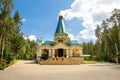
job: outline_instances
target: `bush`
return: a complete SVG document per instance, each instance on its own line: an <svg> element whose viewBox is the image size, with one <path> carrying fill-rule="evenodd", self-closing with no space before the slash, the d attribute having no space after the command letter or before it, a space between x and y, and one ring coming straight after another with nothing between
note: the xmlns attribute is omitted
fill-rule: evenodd
<svg viewBox="0 0 120 80"><path fill-rule="evenodd" d="M98 61L108 61L108 54L106 53L102 53L93 57L93 60Z"/></svg>
<svg viewBox="0 0 120 80"><path fill-rule="evenodd" d="M42 65L43 63L44 62L40 61L39 64Z"/></svg>
<svg viewBox="0 0 120 80"><path fill-rule="evenodd" d="M7 65L8 64L9 64L14 61L14 58L12 54L7 54L5 57Z"/></svg>
<svg viewBox="0 0 120 80"><path fill-rule="evenodd" d="M0 70L2 70L7 67L6 60L4 59L0 59Z"/></svg>

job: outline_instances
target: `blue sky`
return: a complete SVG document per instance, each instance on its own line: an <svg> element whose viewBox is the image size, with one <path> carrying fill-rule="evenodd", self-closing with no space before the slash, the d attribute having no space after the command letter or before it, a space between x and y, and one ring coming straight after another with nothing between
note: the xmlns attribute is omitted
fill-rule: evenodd
<svg viewBox="0 0 120 80"><path fill-rule="evenodd" d="M41 36L43 36L44 40L52 40L53 38L54 33L57 25L58 19L58 15L60 11L60 10L69 8L69 7L73 1L74 0L15 0L14 2L15 6L15 10L13 11L18 10L20 14L23 19L27 19L26 20L23 24L21 28L21 32L23 32L25 36L34 35L38 38ZM74 30L74 27L73 26L79 26L76 24L81 24L76 20L72 21L74 22L70 21L65 21L66 27L67 30L73 33L75 32L70 30L71 29L73 29L70 27L73 27Z"/></svg>
<svg viewBox="0 0 120 80"><path fill-rule="evenodd" d="M57 24L58 20L58 16L59 12L62 12L64 16L64 20L67 32L72 40L74 39L79 41L80 42L86 42L91 40L94 41L96 40L95 33L96 26L97 24L101 24L102 20L109 18L110 14L113 10L115 8L120 8L120 1L118 0L14 0L15 9L13 11L14 13L17 9L18 10L20 14L23 21L23 24L21 28L21 32L23 32L25 37L35 36L31 38L39 38L42 36L44 41L47 40L53 40L53 38Z"/></svg>

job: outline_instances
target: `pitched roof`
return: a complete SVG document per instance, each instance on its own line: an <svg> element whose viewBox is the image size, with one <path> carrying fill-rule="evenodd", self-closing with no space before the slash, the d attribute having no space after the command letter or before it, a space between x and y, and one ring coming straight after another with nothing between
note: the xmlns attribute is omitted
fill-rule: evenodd
<svg viewBox="0 0 120 80"><path fill-rule="evenodd" d="M52 41L46 41L42 44L44 45L48 45L51 46Z"/></svg>

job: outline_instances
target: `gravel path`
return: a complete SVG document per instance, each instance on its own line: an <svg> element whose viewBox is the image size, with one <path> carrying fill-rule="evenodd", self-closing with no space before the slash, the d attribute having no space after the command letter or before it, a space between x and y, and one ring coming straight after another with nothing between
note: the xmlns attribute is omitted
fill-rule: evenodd
<svg viewBox="0 0 120 80"><path fill-rule="evenodd" d="M7 69L3 71L0 71L0 80L119 80L120 78L120 65L106 64L89 64L73 65L40 65L36 64L32 61L18 61L17 63Z"/></svg>

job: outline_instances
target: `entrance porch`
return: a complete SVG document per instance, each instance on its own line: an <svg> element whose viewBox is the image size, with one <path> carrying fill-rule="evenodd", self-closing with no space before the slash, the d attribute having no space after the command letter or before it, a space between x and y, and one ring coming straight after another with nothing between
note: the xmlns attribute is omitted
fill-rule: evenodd
<svg viewBox="0 0 120 80"><path fill-rule="evenodd" d="M56 49L55 52L55 57L66 57L66 49L58 48L60 49Z"/></svg>

